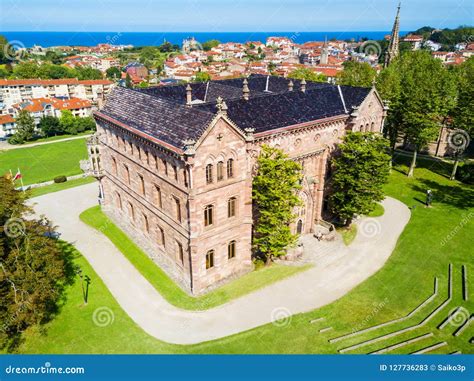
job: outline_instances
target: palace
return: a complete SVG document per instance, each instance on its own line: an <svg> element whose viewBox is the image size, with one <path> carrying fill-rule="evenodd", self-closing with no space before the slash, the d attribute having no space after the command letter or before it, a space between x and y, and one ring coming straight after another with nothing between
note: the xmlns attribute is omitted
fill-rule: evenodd
<svg viewBox="0 0 474 381"><path fill-rule="evenodd" d="M160 267L186 290L194 294L201 294L252 269L251 250L252 224L252 180L259 151L263 144L282 148L292 159L301 163L304 174L303 188L300 193L304 205L298 209L293 231L299 234L311 233L324 216L327 208L325 183L330 171L328 162L337 144L347 131L381 132L387 110L375 89L292 80L282 77L253 75L248 78L233 79L135 90L117 87L112 90L103 109L94 114L97 123L102 167L104 171L102 182L104 211L141 246Z"/></svg>

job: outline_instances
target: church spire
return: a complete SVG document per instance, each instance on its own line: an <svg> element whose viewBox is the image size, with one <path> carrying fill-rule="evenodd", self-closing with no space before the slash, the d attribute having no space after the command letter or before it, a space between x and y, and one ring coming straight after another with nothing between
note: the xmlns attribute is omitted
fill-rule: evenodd
<svg viewBox="0 0 474 381"><path fill-rule="evenodd" d="M385 61L384 66L387 67L399 53L399 18L401 3L399 3L396 16L392 30L389 46L385 56Z"/></svg>

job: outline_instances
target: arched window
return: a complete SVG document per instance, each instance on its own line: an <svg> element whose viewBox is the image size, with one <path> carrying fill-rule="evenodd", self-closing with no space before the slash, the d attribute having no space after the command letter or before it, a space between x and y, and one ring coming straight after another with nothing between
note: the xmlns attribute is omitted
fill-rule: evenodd
<svg viewBox="0 0 474 381"><path fill-rule="evenodd" d="M219 161L217 164L217 181L223 180L224 176L224 165L223 161Z"/></svg>
<svg viewBox="0 0 474 381"><path fill-rule="evenodd" d="M213 170L213 166L212 164L208 164L206 167L206 183L209 184L213 182L213 173L212 175Z"/></svg>
<svg viewBox="0 0 474 381"><path fill-rule="evenodd" d="M164 248L165 246L165 233L163 228L159 226L158 227L158 234L159 242Z"/></svg>
<svg viewBox="0 0 474 381"><path fill-rule="evenodd" d="M207 205L204 210L204 225L207 226L212 225L213 223L213 205Z"/></svg>
<svg viewBox="0 0 474 381"><path fill-rule="evenodd" d="M235 257L236 255L236 242L237 241L233 240L229 242L228 247L228 259L231 259Z"/></svg>
<svg viewBox="0 0 474 381"><path fill-rule="evenodd" d="M180 200L178 198L174 197L176 213L176 219L180 222L182 221L182 217L180 204Z"/></svg>
<svg viewBox="0 0 474 381"><path fill-rule="evenodd" d="M369 123L367 123L365 127L365 132L368 132L369 130Z"/></svg>
<svg viewBox="0 0 474 381"><path fill-rule="evenodd" d="M234 172L233 163L234 160L232 158L227 160L227 176L228 178L232 178L234 176Z"/></svg>
<svg viewBox="0 0 474 381"><path fill-rule="evenodd" d="M371 124L371 130L369 131L374 132L374 128L375 124L373 121Z"/></svg>
<svg viewBox="0 0 474 381"><path fill-rule="evenodd" d="M143 176L139 174L138 177L139 177L140 191L143 196L145 196L145 181Z"/></svg>
<svg viewBox="0 0 474 381"><path fill-rule="evenodd" d="M209 250L206 254L206 269L210 269L210 268L214 267L214 250Z"/></svg>
<svg viewBox="0 0 474 381"><path fill-rule="evenodd" d="M232 198L228 199L228 217L234 217L236 214L236 201L237 201L236 197L230 197Z"/></svg>
<svg viewBox="0 0 474 381"><path fill-rule="evenodd" d="M176 242L177 244L177 252L178 258L180 263L184 265L184 252L182 244L180 242Z"/></svg>
<svg viewBox="0 0 474 381"><path fill-rule="evenodd" d="M161 188L159 186L155 185L155 201L156 205L160 208L162 208L162 197Z"/></svg>
<svg viewBox="0 0 474 381"><path fill-rule="evenodd" d="M168 168L166 160L162 159L162 161L163 171L165 175L168 175Z"/></svg>
<svg viewBox="0 0 474 381"><path fill-rule="evenodd" d="M132 157L134 153L133 145L132 142L129 142L130 153Z"/></svg>
<svg viewBox="0 0 474 381"><path fill-rule="evenodd" d="M143 227L145 232L148 233L149 233L149 223L148 218L144 213L143 215Z"/></svg>
<svg viewBox="0 0 474 381"><path fill-rule="evenodd" d="M124 181L125 179L126 183L130 185L130 177L129 168L126 166L128 165L124 165L125 172L124 177Z"/></svg>
<svg viewBox="0 0 474 381"><path fill-rule="evenodd" d="M297 226L297 234L302 234L303 228L303 223L301 219L299 221L298 219Z"/></svg>
<svg viewBox="0 0 474 381"><path fill-rule="evenodd" d="M122 209L122 200L120 195L117 191L116 194L116 203L117 209L118 207L121 211Z"/></svg>
<svg viewBox="0 0 474 381"><path fill-rule="evenodd" d="M118 172L117 167L117 162L115 158L113 156L112 158L112 167L113 173L116 177Z"/></svg>
<svg viewBox="0 0 474 381"><path fill-rule="evenodd" d="M128 205L128 210L130 219L133 221L135 220L135 213L133 205L129 202Z"/></svg>

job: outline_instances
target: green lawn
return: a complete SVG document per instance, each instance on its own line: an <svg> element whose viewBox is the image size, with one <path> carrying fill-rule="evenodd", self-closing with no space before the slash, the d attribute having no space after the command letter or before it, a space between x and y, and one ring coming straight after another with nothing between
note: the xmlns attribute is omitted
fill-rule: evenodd
<svg viewBox="0 0 474 381"><path fill-rule="evenodd" d="M32 189L30 191L30 197L36 197L50 193L53 193L59 191L94 182L97 180L92 177L85 177L81 178L72 180L62 183L55 183L50 185Z"/></svg>
<svg viewBox="0 0 474 381"><path fill-rule="evenodd" d="M100 205L84 211L80 216L81 220L106 235L123 254L154 287L172 304L183 309L194 310L205 310L227 302L269 284L308 269L311 266L304 266L298 267L273 264L269 267L264 267L245 275L201 297L191 297L178 286L120 229L100 210Z"/></svg>
<svg viewBox="0 0 474 381"><path fill-rule="evenodd" d="M51 180L55 177L61 175L68 176L80 174L81 170L79 166L79 161L87 158L87 150L84 138L75 140L55 143L37 146L0 151L0 174L8 173L11 170L14 175L19 167L23 177L23 181L25 185L43 182Z"/></svg>
<svg viewBox="0 0 474 381"><path fill-rule="evenodd" d="M384 210L383 206L379 203L377 203L375 209L366 216L373 218L375 217L379 217L383 215L384 214Z"/></svg>
<svg viewBox="0 0 474 381"><path fill-rule="evenodd" d="M82 257L76 258L86 273L92 277L90 305L83 307L80 301L80 285L76 284L68 290L66 302L58 316L41 331L31 330L25 335L26 339L19 349L21 353L243 353L336 353L340 348L418 323L432 311L446 298L448 264L453 263L453 300L423 327L357 350L350 353L366 353L431 331L434 336L421 342L396 350L390 353L406 353L442 341L447 341L449 345L433 353L445 353L460 350L464 353L474 353L473 346L468 341L474 334L474 329L472 325L458 337L451 336L456 327L449 325L441 331L436 328L454 307L462 306L472 313L474 309L474 266L472 252L474 245L474 188L451 181L419 164L414 178L408 178L403 174L407 166L399 165L395 166L386 189L388 195L399 199L411 208L412 216L391 257L380 271L334 303L308 313L293 316L290 323L280 327L270 324L226 338L193 346L179 346L169 345L151 338L137 327L123 312L100 280ZM332 338L406 315L430 295L433 290L433 280L435 276L439 277L439 294L435 299L407 321L334 344L329 343L328 339ZM114 323L104 328L96 327L92 320L92 313L99 305L111 308L115 315ZM467 264L468 276L469 301L463 301L461 295L461 276L460 267ZM429 187L434 191L433 208L425 208L423 204L425 190ZM310 325L309 320L320 317L326 319ZM320 333L319 329L333 327L330 331ZM430 167L437 172L438 167Z"/></svg>

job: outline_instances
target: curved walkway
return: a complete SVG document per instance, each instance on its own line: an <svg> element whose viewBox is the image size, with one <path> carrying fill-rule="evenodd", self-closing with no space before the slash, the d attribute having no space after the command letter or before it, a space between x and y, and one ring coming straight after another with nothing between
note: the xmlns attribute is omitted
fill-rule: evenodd
<svg viewBox="0 0 474 381"><path fill-rule="evenodd" d="M342 296L380 269L389 257L395 246L398 238L410 218L410 211L403 203L391 198L384 200L385 215L376 219L362 219L358 221L365 233L359 234L349 248L325 265L317 265L313 268L234 300L221 306L205 311L186 311L169 304L105 236L87 226L79 220L79 214L84 210L96 204L98 192L97 184L86 185L42 196L34 199L36 212L47 216L57 225L62 238L74 244L86 258L128 315L147 333L162 341L179 344L191 344L220 338L251 329L287 315L311 311L334 301Z"/></svg>

